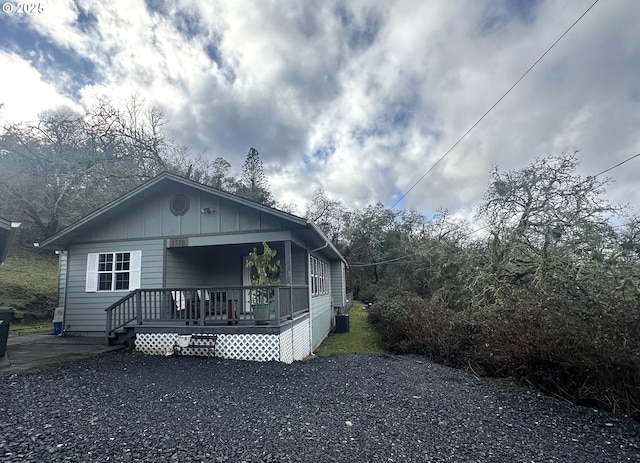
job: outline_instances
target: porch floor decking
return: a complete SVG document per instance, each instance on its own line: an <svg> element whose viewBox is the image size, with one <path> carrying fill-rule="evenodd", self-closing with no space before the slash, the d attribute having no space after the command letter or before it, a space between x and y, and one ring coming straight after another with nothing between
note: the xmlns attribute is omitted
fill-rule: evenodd
<svg viewBox="0 0 640 463"><path fill-rule="evenodd" d="M222 323L217 321L213 321L209 323L201 324L185 322L180 320L170 321L145 321L141 324L131 324L126 327L131 328L137 333L181 333L190 334L194 333L229 334L277 334L304 320L309 318L309 312L307 311L296 315L292 318L278 322L272 321L267 324L257 324L252 320L241 320L233 324Z"/></svg>

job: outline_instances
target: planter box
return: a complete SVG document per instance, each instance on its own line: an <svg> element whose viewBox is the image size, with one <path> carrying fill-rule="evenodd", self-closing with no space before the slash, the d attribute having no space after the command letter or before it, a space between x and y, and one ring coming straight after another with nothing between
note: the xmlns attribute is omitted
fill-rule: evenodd
<svg viewBox="0 0 640 463"><path fill-rule="evenodd" d="M268 324L270 319L270 304L266 303L260 304L251 304L253 315L256 324Z"/></svg>

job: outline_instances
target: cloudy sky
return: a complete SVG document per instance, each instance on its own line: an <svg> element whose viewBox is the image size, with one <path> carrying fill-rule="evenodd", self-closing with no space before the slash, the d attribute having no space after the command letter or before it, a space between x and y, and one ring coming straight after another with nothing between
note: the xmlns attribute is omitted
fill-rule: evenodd
<svg viewBox="0 0 640 463"><path fill-rule="evenodd" d="M34 120L40 111L61 105L86 106L102 95L121 102L138 93L148 104L163 107L169 119L168 135L199 153L226 158L238 174L250 147L258 148L273 192L279 202L295 204L300 215L317 185L352 209L379 201L390 207L438 160L595 1L591 0L476 0L214 1L178 0L116 1L54 0L39 3L41 12L18 13L18 2L4 3L0 21L0 122ZM462 214L469 213L484 193L492 164L504 170L522 168L541 156L579 150L580 175L595 174L640 152L640 0L600 0L488 116L417 186L395 207L416 209L429 216L440 207ZM608 173L616 181L607 189L610 201L630 204L640 214L640 157Z"/></svg>

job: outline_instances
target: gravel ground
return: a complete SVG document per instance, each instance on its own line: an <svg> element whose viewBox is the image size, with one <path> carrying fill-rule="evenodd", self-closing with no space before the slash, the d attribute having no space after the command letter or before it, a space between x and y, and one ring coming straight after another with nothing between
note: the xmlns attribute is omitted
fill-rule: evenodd
<svg viewBox="0 0 640 463"><path fill-rule="evenodd" d="M197 357L163 358L118 352L75 363L52 371L0 377L0 462L427 462L640 462L640 422L569 404L529 391L506 392L460 372L414 357L348 355L320 358L292 364L247 362Z"/></svg>

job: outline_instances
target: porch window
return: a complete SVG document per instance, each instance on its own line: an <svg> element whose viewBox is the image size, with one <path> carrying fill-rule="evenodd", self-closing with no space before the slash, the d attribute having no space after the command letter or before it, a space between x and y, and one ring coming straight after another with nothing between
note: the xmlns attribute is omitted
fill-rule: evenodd
<svg viewBox="0 0 640 463"><path fill-rule="evenodd" d="M128 251L122 252L92 253L88 254L87 263L86 292L104 291L126 291L136 289L140 287L140 275L141 251Z"/></svg>
<svg viewBox="0 0 640 463"><path fill-rule="evenodd" d="M312 296L316 296L329 294L329 265L317 258L312 256L310 259L310 265L311 287Z"/></svg>

